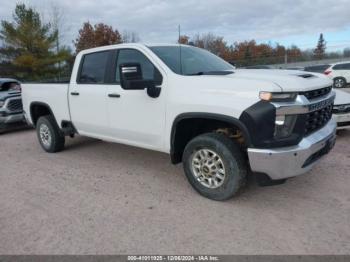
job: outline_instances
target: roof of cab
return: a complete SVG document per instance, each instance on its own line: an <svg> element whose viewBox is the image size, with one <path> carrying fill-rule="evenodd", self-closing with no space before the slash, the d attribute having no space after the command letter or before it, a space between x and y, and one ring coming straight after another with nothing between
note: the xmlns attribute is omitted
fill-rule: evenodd
<svg viewBox="0 0 350 262"><path fill-rule="evenodd" d="M112 49L126 47L124 48L141 47L147 47L166 46L172 46L191 47L188 45L178 44L160 43L120 43L122 44L118 44L103 46L87 49L80 51L79 54L82 54L96 52L107 50L111 50Z"/></svg>

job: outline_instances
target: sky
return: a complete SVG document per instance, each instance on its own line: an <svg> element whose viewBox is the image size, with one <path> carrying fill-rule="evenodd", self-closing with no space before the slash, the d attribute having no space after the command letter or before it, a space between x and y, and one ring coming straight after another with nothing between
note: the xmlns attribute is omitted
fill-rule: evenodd
<svg viewBox="0 0 350 262"><path fill-rule="evenodd" d="M40 12L46 21L50 20L54 8L62 14L62 37L64 44L72 46L72 41L77 37L79 29L86 20L93 24L103 22L122 32L125 30L137 32L142 42L149 43L175 43L178 36L178 25L181 25L181 33L190 36L211 32L216 35L223 36L227 43L232 44L233 42L254 39L258 42L271 43L278 43L288 46L294 44L303 49L315 48L320 32L324 34L328 47L328 51L342 50L346 47L350 47L350 19L349 12L350 0L230 0L97 0L22 0L21 2L33 7ZM17 1L9 0L0 0L0 20L10 20Z"/></svg>

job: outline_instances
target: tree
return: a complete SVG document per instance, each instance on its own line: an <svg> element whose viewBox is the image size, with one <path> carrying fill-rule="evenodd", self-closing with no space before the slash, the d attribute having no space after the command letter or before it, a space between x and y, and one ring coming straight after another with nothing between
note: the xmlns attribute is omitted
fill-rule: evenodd
<svg viewBox="0 0 350 262"><path fill-rule="evenodd" d="M82 50L90 48L108 45L117 44L122 42L122 38L118 31L119 30L115 30L110 26L106 25L102 23L96 24L93 27L89 22L83 23L83 28L79 30L79 34L78 38L74 42L76 49L76 54Z"/></svg>
<svg viewBox="0 0 350 262"><path fill-rule="evenodd" d="M123 30L122 38L122 42L125 43L136 43L140 41L140 39L139 35L135 32L133 31L129 31L125 30L124 32Z"/></svg>
<svg viewBox="0 0 350 262"><path fill-rule="evenodd" d="M55 52L56 41L58 36L57 30L53 30L50 23L44 24L41 20L39 13L32 8L28 8L23 4L17 4L13 16L13 22L1 20L0 38L4 45L0 48L1 62L8 65L11 69L11 76L26 80L36 80L55 77L59 71L58 63L64 61L70 57L69 51L63 48L57 52Z"/></svg>
<svg viewBox="0 0 350 262"><path fill-rule="evenodd" d="M232 64L239 66L266 65L273 64L280 64L286 61L291 62L306 61L314 59L314 49L302 50L294 44L289 47L286 47L277 43L258 43L254 40L235 42L230 45L224 40L224 37L218 36L212 33L207 33L205 34L196 34L195 36L191 37L184 35L180 35L178 42L185 44L189 44L201 48L206 49L222 58ZM339 57L340 53L325 53L326 43L321 33L321 41L320 41L324 55L324 57ZM344 51L344 55L350 55L350 50Z"/></svg>
<svg viewBox="0 0 350 262"><path fill-rule="evenodd" d="M188 45L189 43L189 39L191 38L185 35L180 35L178 41L179 44L183 44Z"/></svg>
<svg viewBox="0 0 350 262"><path fill-rule="evenodd" d="M61 6L54 3L51 3L51 5L50 22L54 31L57 31L56 46L56 53L60 52L61 48L68 49L63 44L65 32L69 31L69 27L66 26L66 21L67 21L64 10ZM60 80L63 78L69 78L73 65L72 66L72 61L74 61L73 57L66 62L68 63L64 63L58 62L58 66L59 70L57 78ZM71 54L71 51L69 47L69 51Z"/></svg>
<svg viewBox="0 0 350 262"><path fill-rule="evenodd" d="M204 34L200 35L198 34L194 36L193 41L194 46L198 47L203 48L215 54L228 61L230 61L230 49L225 41L223 37L215 35L212 33L206 33L208 34Z"/></svg>
<svg viewBox="0 0 350 262"><path fill-rule="evenodd" d="M288 62L296 62L300 60L302 54L300 49L295 45L292 45L291 47L287 49L287 52Z"/></svg>
<svg viewBox="0 0 350 262"><path fill-rule="evenodd" d="M314 50L314 58L319 59L323 59L325 55L326 46L326 42L324 38L322 33L321 33L319 38L318 43L315 49Z"/></svg>
<svg viewBox="0 0 350 262"><path fill-rule="evenodd" d="M345 48L343 51L343 56L346 57L350 57L350 48Z"/></svg>

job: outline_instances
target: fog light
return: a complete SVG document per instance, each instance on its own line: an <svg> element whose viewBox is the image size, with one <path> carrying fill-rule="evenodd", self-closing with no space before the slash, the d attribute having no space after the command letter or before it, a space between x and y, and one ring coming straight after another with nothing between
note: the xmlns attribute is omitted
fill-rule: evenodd
<svg viewBox="0 0 350 262"><path fill-rule="evenodd" d="M297 116L295 115L290 115L284 116L286 115L282 115L280 116L276 116L275 125L275 131L274 136L279 139L288 137L291 135L294 128Z"/></svg>
<svg viewBox="0 0 350 262"><path fill-rule="evenodd" d="M280 115L282 116L276 116L276 119L275 124L278 126L283 126L285 122L285 117L286 119L285 115Z"/></svg>

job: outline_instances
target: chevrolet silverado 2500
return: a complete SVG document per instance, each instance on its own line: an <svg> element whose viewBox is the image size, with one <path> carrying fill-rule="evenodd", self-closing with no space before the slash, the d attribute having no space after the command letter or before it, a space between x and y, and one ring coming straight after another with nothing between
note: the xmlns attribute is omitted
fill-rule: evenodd
<svg viewBox="0 0 350 262"><path fill-rule="evenodd" d="M335 143L335 122L331 120L333 103L335 95L332 89L332 81L323 75L298 71L278 70L238 70L218 57L204 50L190 46L180 45L160 45L123 44L84 50L77 55L69 84L25 84L23 90L23 98L25 114L28 122L36 127L38 139L43 149L48 152L56 152L64 149L65 137L77 134L169 153L173 164L183 163L185 173L190 183L201 194L213 200L225 200L237 193L244 183L248 172L253 171L263 184L273 184L307 172L321 157L329 152Z"/></svg>

